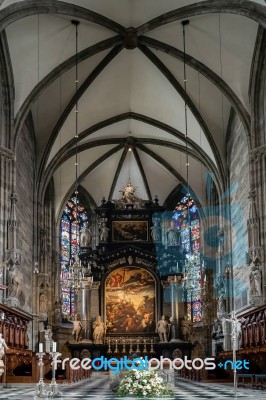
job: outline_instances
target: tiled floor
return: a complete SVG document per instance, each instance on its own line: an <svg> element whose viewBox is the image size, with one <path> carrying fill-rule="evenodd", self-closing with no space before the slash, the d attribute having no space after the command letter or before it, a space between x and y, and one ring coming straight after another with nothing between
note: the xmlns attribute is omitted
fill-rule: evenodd
<svg viewBox="0 0 266 400"><path fill-rule="evenodd" d="M108 373L95 372L89 380L83 381L70 385L60 385L63 400L95 400L113 400L120 399L110 389L110 379ZM233 387L227 385L209 384L203 384L182 380L178 380L175 389L175 400L202 400L209 399L222 400L235 399ZM29 400L34 399L35 390L35 386L29 385L16 384L7 389L0 387L0 400ZM238 392L237 399L256 400L266 400L266 391L246 389L239 389Z"/></svg>

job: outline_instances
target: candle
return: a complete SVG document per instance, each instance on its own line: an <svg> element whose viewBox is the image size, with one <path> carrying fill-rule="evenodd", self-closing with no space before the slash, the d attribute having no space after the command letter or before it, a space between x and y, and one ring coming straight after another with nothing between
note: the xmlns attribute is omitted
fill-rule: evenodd
<svg viewBox="0 0 266 400"><path fill-rule="evenodd" d="M53 342L52 347L52 352L56 352L57 344L57 342Z"/></svg>
<svg viewBox="0 0 266 400"><path fill-rule="evenodd" d="M39 353L42 353L43 351L43 343L39 343Z"/></svg>

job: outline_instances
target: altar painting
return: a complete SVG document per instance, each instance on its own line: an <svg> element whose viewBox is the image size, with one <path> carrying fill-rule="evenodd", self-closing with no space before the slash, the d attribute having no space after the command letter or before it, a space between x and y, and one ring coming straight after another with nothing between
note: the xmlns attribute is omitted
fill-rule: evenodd
<svg viewBox="0 0 266 400"><path fill-rule="evenodd" d="M155 332L155 280L149 272L143 268L133 267L123 267L111 272L107 278L105 284L105 313L107 333L134 333Z"/></svg>

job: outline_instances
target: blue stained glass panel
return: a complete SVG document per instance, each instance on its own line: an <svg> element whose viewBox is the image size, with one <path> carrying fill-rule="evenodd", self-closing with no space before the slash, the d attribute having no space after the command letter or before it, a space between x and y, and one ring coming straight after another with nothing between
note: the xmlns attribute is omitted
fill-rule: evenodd
<svg viewBox="0 0 266 400"><path fill-rule="evenodd" d="M88 213L85 206L78 201L76 203L76 197L74 194L68 201L62 215L60 227L60 246L61 252L60 256L61 262L61 286L62 308L62 313L65 319L69 319L71 315L75 315L75 293L65 284L69 278L68 265L73 256L78 253L79 245L79 233L84 223L88 221ZM78 225L77 222L77 215L78 217Z"/></svg>
<svg viewBox="0 0 266 400"><path fill-rule="evenodd" d="M200 253L200 223L198 211L193 199L188 200L188 196L184 196L178 203L172 217L180 231L181 237L181 252L185 254L189 254L194 255ZM202 320L202 309L201 294L200 290L201 286L200 275L199 273L199 279L196 279L195 284L198 289L194 294L192 300L187 302L187 314L190 319L194 322L198 322Z"/></svg>

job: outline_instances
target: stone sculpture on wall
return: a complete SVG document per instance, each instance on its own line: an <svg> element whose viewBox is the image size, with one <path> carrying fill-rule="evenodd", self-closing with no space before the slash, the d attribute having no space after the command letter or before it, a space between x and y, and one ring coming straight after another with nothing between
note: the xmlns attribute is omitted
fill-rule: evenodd
<svg viewBox="0 0 266 400"><path fill-rule="evenodd" d="M262 276L261 272L257 266L252 262L251 265L251 271L249 276L250 282L250 295L253 296L262 296Z"/></svg>
<svg viewBox="0 0 266 400"><path fill-rule="evenodd" d="M105 331L105 325L103 321L102 323L101 316L97 316L95 321L93 323L93 340L95 344L102 344Z"/></svg>
<svg viewBox="0 0 266 400"><path fill-rule="evenodd" d="M160 220L156 218L157 219L153 219L153 226L149 229L151 229L151 237L153 242L157 242L160 241L161 235L161 227Z"/></svg>
<svg viewBox="0 0 266 400"><path fill-rule="evenodd" d="M170 223L170 227L167 229L166 234L166 238L167 246L176 246L179 244L180 238L180 232L176 229L174 225L174 221L171 221Z"/></svg>
<svg viewBox="0 0 266 400"><path fill-rule="evenodd" d="M43 293L40 293L39 300L39 312L42 314L47 314L48 310L48 299L45 293L41 292Z"/></svg>
<svg viewBox="0 0 266 400"><path fill-rule="evenodd" d="M183 319L181 321L181 331L183 340L187 342L190 341L192 332L192 323L189 319L188 321L188 317L185 315Z"/></svg>
<svg viewBox="0 0 266 400"><path fill-rule="evenodd" d="M226 300L224 294L221 294L218 299L218 303L217 308L218 313L225 313L226 311Z"/></svg>
<svg viewBox="0 0 266 400"><path fill-rule="evenodd" d="M87 247L91 245L92 240L92 236L91 227L88 227L86 222L80 231L80 246L83 247Z"/></svg>
<svg viewBox="0 0 266 400"><path fill-rule="evenodd" d="M21 305L25 305L25 297L24 290L23 275L18 265L15 263L16 264L11 264L8 271L8 297L11 298L17 299Z"/></svg>
<svg viewBox="0 0 266 400"><path fill-rule="evenodd" d="M83 328L81 322L78 318L78 315L75 315L75 320L73 322L73 328L72 335L75 342L79 342L81 340L81 336Z"/></svg>
<svg viewBox="0 0 266 400"><path fill-rule="evenodd" d="M108 241L109 233L109 228L107 227L105 222L103 222L100 228L99 235L100 233L100 241L102 242L106 242Z"/></svg>
<svg viewBox="0 0 266 400"><path fill-rule="evenodd" d="M164 314L160 319L157 324L157 328L156 332L158 333L160 338L160 342L166 342L168 341L169 329L169 325L165 318Z"/></svg>
<svg viewBox="0 0 266 400"><path fill-rule="evenodd" d="M223 332L222 323L219 319L215 319L213 323L212 336L213 339L216 340L223 338Z"/></svg>

